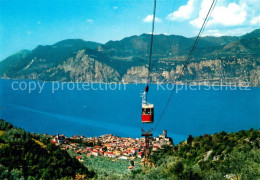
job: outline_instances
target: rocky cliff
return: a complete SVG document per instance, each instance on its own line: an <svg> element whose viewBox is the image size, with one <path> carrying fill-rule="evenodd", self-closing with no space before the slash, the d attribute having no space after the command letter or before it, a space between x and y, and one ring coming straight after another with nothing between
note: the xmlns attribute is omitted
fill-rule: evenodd
<svg viewBox="0 0 260 180"><path fill-rule="evenodd" d="M147 33L142 35L125 38L119 41L110 41L105 44L100 44L92 42L86 42L82 40L65 40L49 46L39 46L31 51L21 51L0 62L0 77L5 78L32 79L51 81L97 82L145 83L147 76L147 69L150 37ZM178 82L176 82L176 78L180 75L184 62L195 39L172 35L170 36L160 35L156 35L154 39L154 50L152 64L152 71L151 75L152 83L177 83L185 82L196 84L213 84L218 85L222 82L240 85L242 81L249 82L251 86L260 86L260 28L241 37L202 37L194 53L185 70L183 78Z"/></svg>

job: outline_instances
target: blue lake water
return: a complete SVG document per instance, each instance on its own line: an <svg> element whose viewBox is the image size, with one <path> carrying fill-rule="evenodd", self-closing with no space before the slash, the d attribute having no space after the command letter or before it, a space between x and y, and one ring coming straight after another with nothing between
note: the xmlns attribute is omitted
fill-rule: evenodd
<svg viewBox="0 0 260 180"><path fill-rule="evenodd" d="M58 132L67 136L71 136L75 134L89 136L97 136L110 133L116 135L126 137L140 137L142 125L141 120L141 102L140 93L146 86L142 84L136 85L135 84L118 86L112 85L111 88L116 88L116 90L102 90L110 87L109 85L89 84L85 90L82 89L82 84L76 84L79 86L73 90L69 90L68 84L62 84L46 82L41 93L39 87L29 93L29 90L25 88L30 82L44 84L40 81L26 81L6 80L0 79L0 117L10 122L16 126L31 132L54 134ZM232 132L236 132L243 129L246 130L251 128L260 129L260 88L232 88L235 90L227 89L224 87L214 87L219 90L209 89L205 86L192 86L192 88L198 90L188 90L182 89L178 93L174 93L172 100L169 105L154 134L156 136L161 133L163 129L168 129L168 136L172 137L175 143L185 140L189 134L196 136L223 131ZM154 125L148 126L144 126L145 130L156 125L171 91L166 89L166 85L151 85L148 100L155 105L155 121ZM53 92L53 88L60 89Z"/></svg>

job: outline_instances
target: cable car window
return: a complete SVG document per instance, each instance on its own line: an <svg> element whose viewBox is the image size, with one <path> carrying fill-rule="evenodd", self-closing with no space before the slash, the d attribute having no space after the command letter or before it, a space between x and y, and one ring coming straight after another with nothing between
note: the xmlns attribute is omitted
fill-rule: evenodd
<svg viewBox="0 0 260 180"><path fill-rule="evenodd" d="M150 114L151 111L150 108L147 108L146 110L146 114Z"/></svg>
<svg viewBox="0 0 260 180"><path fill-rule="evenodd" d="M142 109L142 114L145 114L145 110L147 109L143 108Z"/></svg>

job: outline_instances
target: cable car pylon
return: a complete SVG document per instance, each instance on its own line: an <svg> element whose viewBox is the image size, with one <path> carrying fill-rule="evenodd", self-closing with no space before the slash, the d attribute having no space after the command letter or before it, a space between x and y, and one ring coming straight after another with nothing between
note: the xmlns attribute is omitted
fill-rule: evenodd
<svg viewBox="0 0 260 180"><path fill-rule="evenodd" d="M145 138L144 154L143 164L144 168L145 166L151 164L150 157L151 152L150 145L150 137L152 137L153 136L152 131L153 129L148 130L150 131L146 131L142 129L142 136L146 137Z"/></svg>

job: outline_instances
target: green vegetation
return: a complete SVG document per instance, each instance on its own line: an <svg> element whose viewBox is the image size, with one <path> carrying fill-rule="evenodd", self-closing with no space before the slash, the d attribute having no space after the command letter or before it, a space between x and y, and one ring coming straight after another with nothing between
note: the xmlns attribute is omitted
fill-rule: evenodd
<svg viewBox="0 0 260 180"><path fill-rule="evenodd" d="M260 151L259 147L260 143L260 130L252 130L246 131L243 130L236 133L229 133L223 132L210 135L205 134L204 136L196 137L189 136L187 140L173 147L166 146L161 150L152 153L151 161L154 163L155 167L151 168L133 170L128 173L112 172L107 171L107 174L97 173L99 179L106 179L108 175L109 179L155 179L180 179L184 180L197 179L203 179L218 180L231 178L234 179L252 180L260 178ZM88 166L92 164L87 164Z"/></svg>
<svg viewBox="0 0 260 180"><path fill-rule="evenodd" d="M42 147L42 148L47 149L47 146L40 141L35 139L31 139Z"/></svg>
<svg viewBox="0 0 260 180"><path fill-rule="evenodd" d="M143 169L139 160L134 170L126 170L130 162L123 160L118 160L102 157L87 157L87 154L81 155L84 158L82 164L75 158L76 154L72 151L67 152L62 150L50 142L49 136L30 134L22 129L16 128L4 121L0 119L0 179L73 179L78 175L82 175L86 178L103 179L181 179L185 180L196 179L202 179L219 180L223 179L250 180L260 179L260 130L255 130L251 129L247 131L243 130L236 133L230 133L222 132L211 135L206 134L203 136L195 137L189 136L187 140L175 146L165 146L159 151L152 152L151 156L151 160L154 165L152 168L148 167Z"/></svg>
<svg viewBox="0 0 260 180"><path fill-rule="evenodd" d="M85 153L84 155L80 155L83 159L83 164L90 170L94 171L98 176L97 175L98 178L105 177L115 177L120 178L117 176L123 177L123 175L127 174L131 174L131 173L128 169L129 165L129 161L127 160L121 160L113 159L101 156L97 157L93 156L87 157L87 155ZM142 169L142 166L139 159L135 160L135 169ZM72 157L76 157L78 155L72 151L69 151L69 153Z"/></svg>
<svg viewBox="0 0 260 180"><path fill-rule="evenodd" d="M260 152L259 148L260 142L260 131L252 129L248 131L243 130L237 133L229 133L223 132L212 135L206 135L194 138L190 135L187 140L174 147L166 149L161 152L153 153L152 160L155 164L156 168L150 170L148 174L150 178L182 179L225 179L225 177L232 177L236 179L259 179L260 175ZM157 175L156 171L162 172Z"/></svg>
<svg viewBox="0 0 260 180"><path fill-rule="evenodd" d="M75 178L76 174L84 175L87 177L92 177L94 174L91 172L79 162L75 159L70 157L70 156L67 152L62 150L58 147L51 143L48 137L39 138L38 140L32 139L32 135L22 129L16 128L11 125L3 120L0 120L0 129L6 131L0 138L0 142L2 143L2 147L0 149L0 179L50 179L71 178Z"/></svg>
<svg viewBox="0 0 260 180"><path fill-rule="evenodd" d="M13 128L13 125L7 122L2 119L0 119L0 130L3 131L8 130Z"/></svg>
<svg viewBox="0 0 260 180"><path fill-rule="evenodd" d="M6 131L0 130L0 136L2 136L5 132Z"/></svg>
<svg viewBox="0 0 260 180"><path fill-rule="evenodd" d="M77 143L81 145L81 146L85 146L92 147L94 146L94 143L92 142L85 141L81 139L73 139L67 138L67 141L70 143Z"/></svg>

